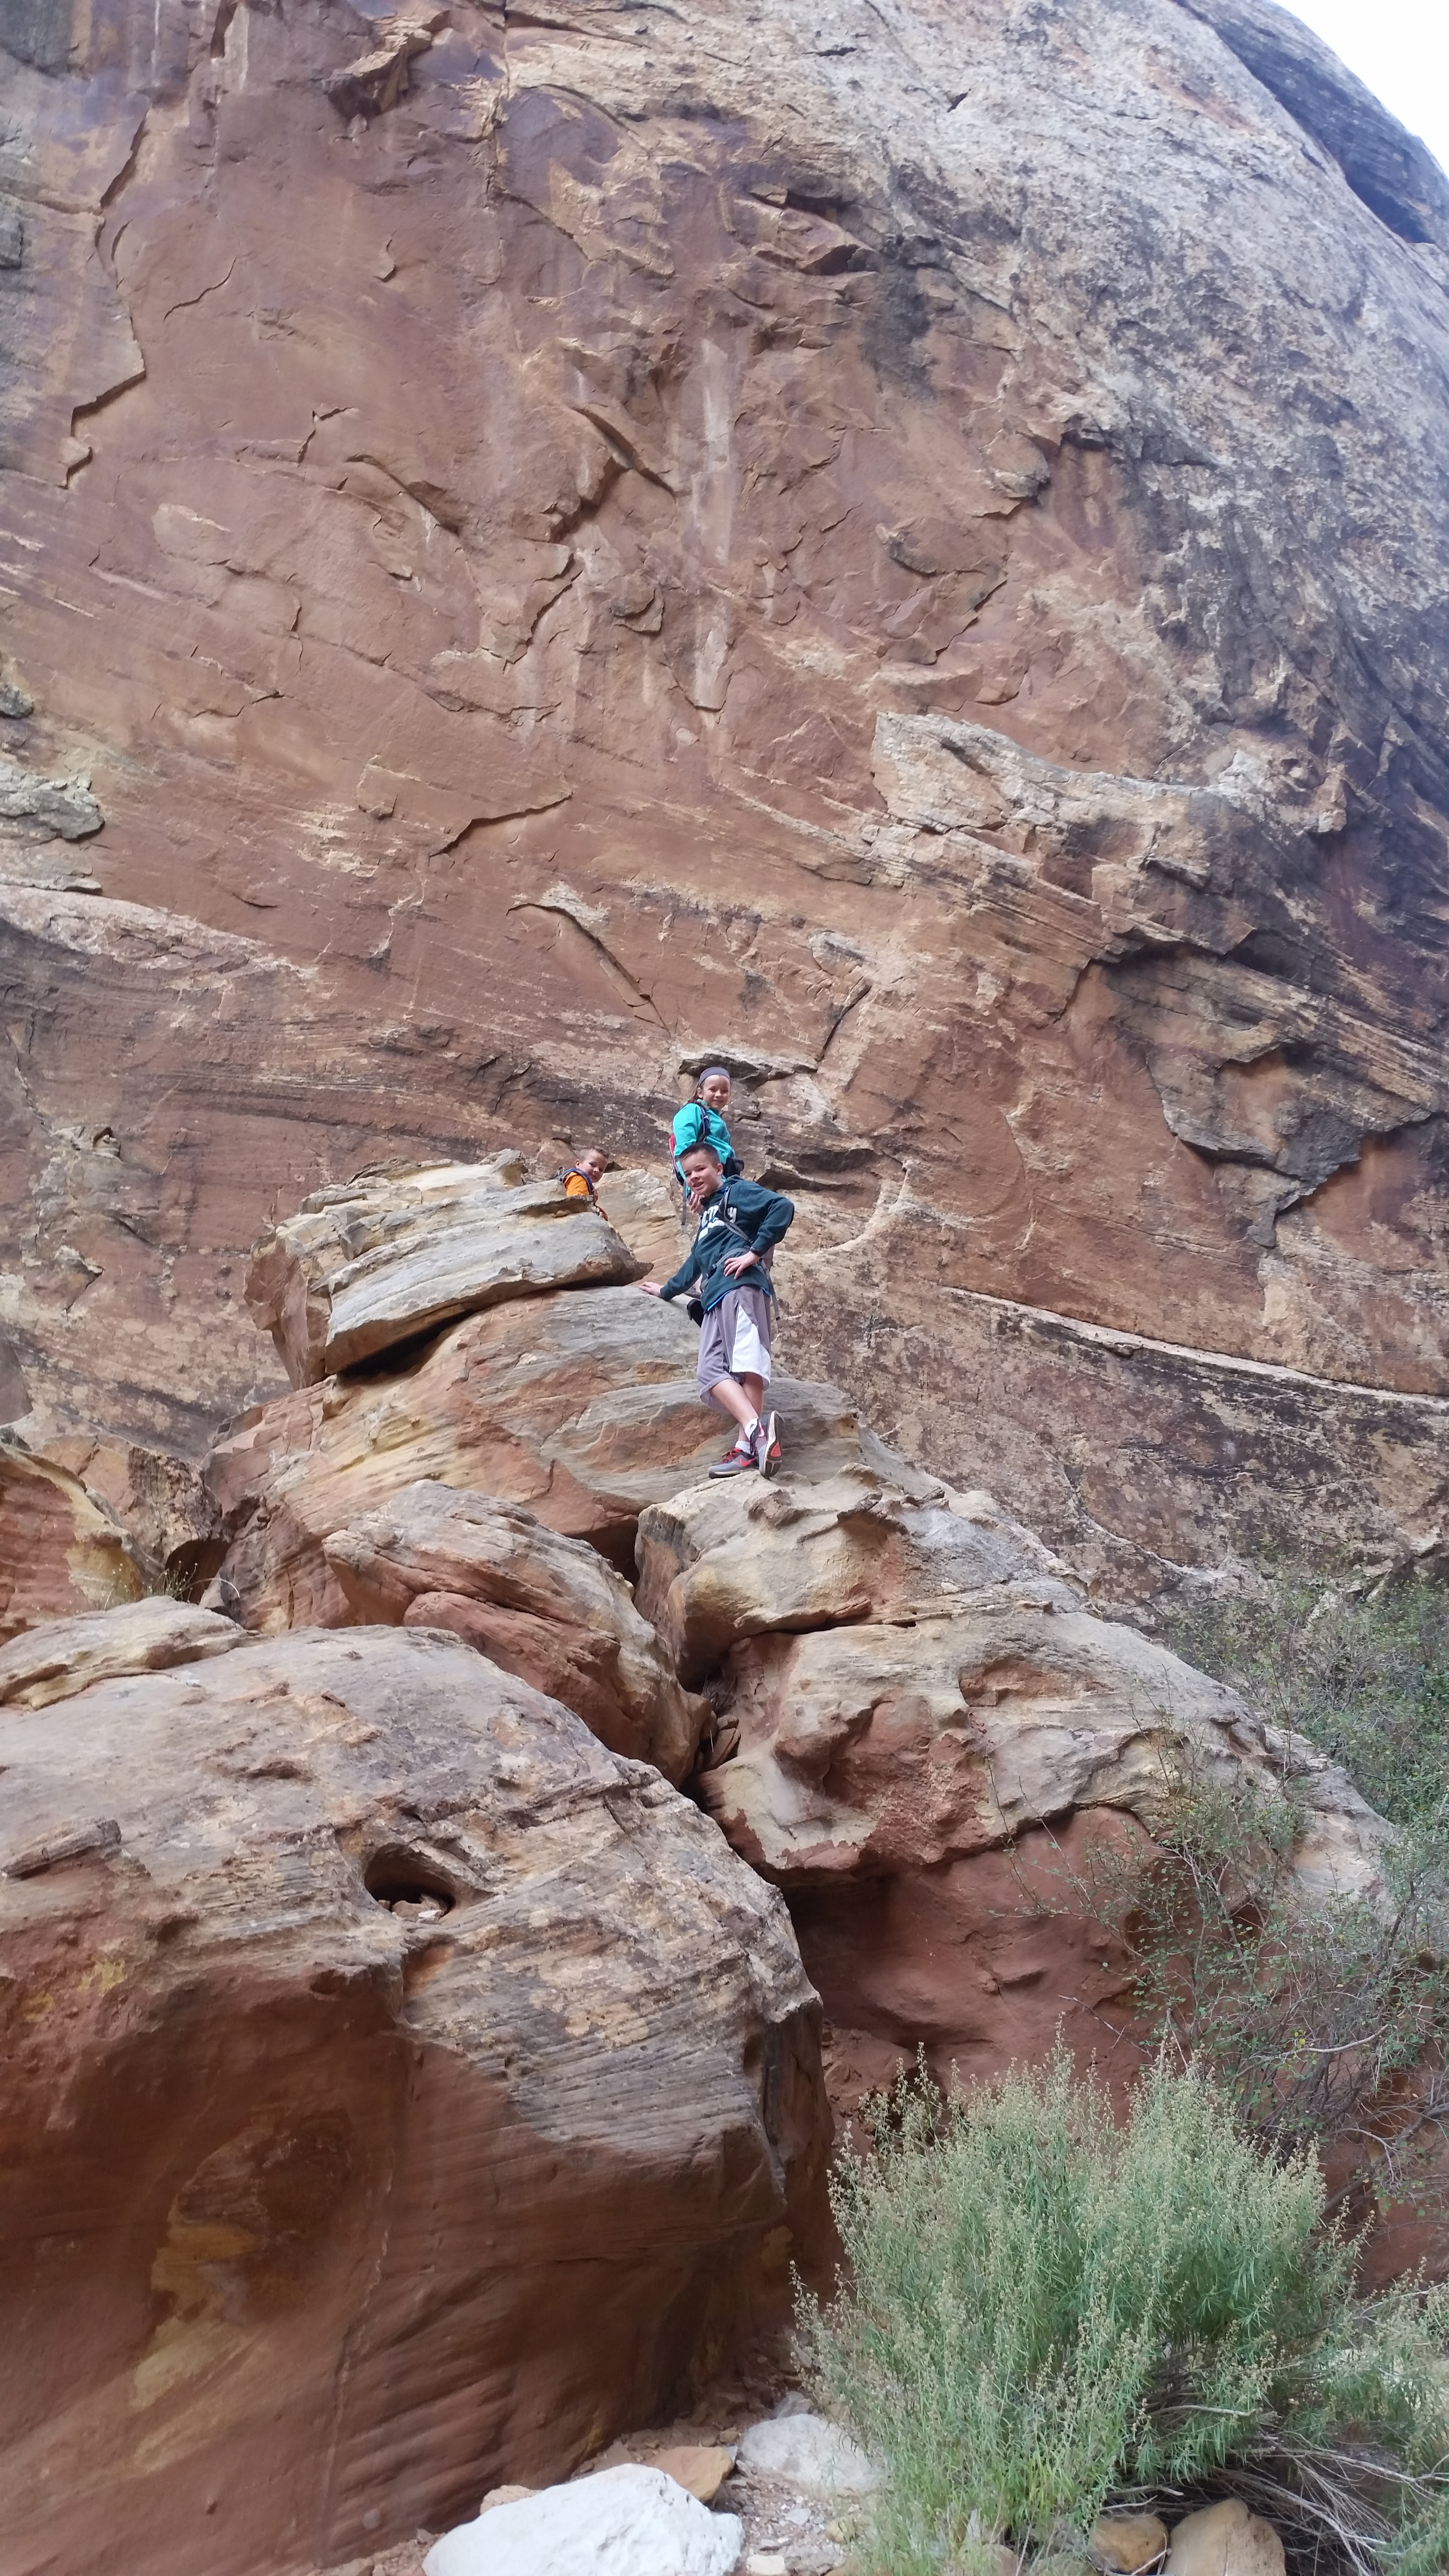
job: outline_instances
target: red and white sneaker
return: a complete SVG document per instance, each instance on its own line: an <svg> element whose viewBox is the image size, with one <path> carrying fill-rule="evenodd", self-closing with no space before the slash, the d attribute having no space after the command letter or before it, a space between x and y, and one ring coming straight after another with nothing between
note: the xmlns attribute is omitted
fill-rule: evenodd
<svg viewBox="0 0 1449 2576"><path fill-rule="evenodd" d="M754 1457L759 1473L766 1478L772 1477L780 1462L782 1454L777 1414L771 1412L760 1418L754 1437Z"/></svg>
<svg viewBox="0 0 1449 2576"><path fill-rule="evenodd" d="M724 1478L754 1470L757 1465L757 1446L758 1434L748 1438L742 1431L736 1442L727 1454L708 1471L711 1478Z"/></svg>

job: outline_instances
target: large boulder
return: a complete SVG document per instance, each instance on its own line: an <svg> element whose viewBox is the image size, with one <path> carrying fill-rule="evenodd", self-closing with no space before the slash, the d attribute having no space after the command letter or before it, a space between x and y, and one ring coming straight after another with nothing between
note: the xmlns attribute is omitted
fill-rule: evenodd
<svg viewBox="0 0 1449 2576"><path fill-rule="evenodd" d="M254 1318L272 1337L294 1387L312 1384L464 1314L542 1290L633 1281L645 1268L596 1207L566 1195L558 1179L530 1180L522 1157L504 1154L482 1165L447 1165L329 1188L305 1200L300 1213L272 1227L254 1250L245 1293Z"/></svg>
<svg viewBox="0 0 1449 2576"><path fill-rule="evenodd" d="M611 1750L653 1763L676 1783L689 1771L708 1713L708 1703L683 1689L650 1624L641 1617L622 1578L587 1543L559 1536L522 1507L424 1480L406 1488L390 1504L324 1541L324 1554L358 1619L448 1628L514 1674L571 1708ZM6 1660L0 1654L0 1697Z"/></svg>
<svg viewBox="0 0 1449 2576"><path fill-rule="evenodd" d="M795 1469L764 1485L749 1477L691 1488L641 1515L637 1547L640 1605L655 1624L686 1679L701 1680L739 1640L774 1631L806 1630L866 1619L909 1621L987 1589L1030 1587L1033 1598L1069 1606L1080 1597L1059 1562L1025 1529L1007 1519L986 1494L957 1494L877 1449L876 1457L821 1476Z"/></svg>
<svg viewBox="0 0 1449 2576"><path fill-rule="evenodd" d="M881 1451L851 1467L694 1487L640 1516L638 1601L688 1680L709 1675L735 1749L702 1776L701 1795L750 1862L787 1886L913 1871L1007 1844L1033 1827L1091 1808L1130 1812L1149 1833L1186 1777L1226 1783L1250 1774L1273 1800L1289 1771L1305 1818L1295 1857L1306 1884L1365 1890L1376 1882L1385 1828L1337 1769L1264 1727L1234 1694L1135 1629L1091 1615L1058 1559L983 1493L958 1494Z"/></svg>
<svg viewBox="0 0 1449 2576"><path fill-rule="evenodd" d="M619 2428L655 2419L683 2380L787 2303L790 2258L811 2253L826 2140L815 2006L781 1902L656 1773L607 1752L574 1717L448 1637L394 1628L247 1642L213 1662L92 1685L41 1724L26 1710L0 1713L6 1808L0 1889L0 2003L8 2075L0 2118L5 2567L224 2576L340 2562L465 2516L497 2482L546 2483Z"/></svg>
<svg viewBox="0 0 1449 2576"><path fill-rule="evenodd" d="M1303 1815L1294 1861L1305 1890L1366 1893L1377 1884L1386 1828L1335 1767L1264 1728L1237 1696L1136 1631L1054 1602L983 1585L977 1602L950 1615L754 1637L733 1650L728 1666L729 1714L739 1732L738 1752L703 1777L705 1799L737 1849L778 1882L792 1886L931 1870L976 1853L1005 1849L1033 1830L1094 1809L1128 1814L1150 1835L1183 1784L1255 1782L1270 1805L1284 1800L1287 1782Z"/></svg>
<svg viewBox="0 0 1449 2576"><path fill-rule="evenodd" d="M1183 1788L1249 1786L1294 1823L1292 1869L1301 1898L1377 1891L1386 1829L1339 1771L1263 1726L1235 1696L1135 1629L1092 1616L1047 1550L983 1496L836 1472L814 1485L801 1477L691 1491L641 1516L639 1597L690 1679L712 1666L716 1751L696 1790L738 1851L787 1891L804 1958L827 2011L832 2099L843 2110L926 2048L938 2072L987 2073L1050 2053L1060 2029L1085 2058L1133 2015L1124 1950L1103 1919L1125 1866L1150 1859L1155 1836Z"/></svg>
<svg viewBox="0 0 1449 2576"><path fill-rule="evenodd" d="M692 1373L698 1340L685 1314L631 1288L544 1295L474 1315L380 1377L334 1380L284 1396L243 1416L216 1444L207 1471L230 1543L221 1572L226 1591L247 1627L274 1633L292 1624L346 1622L351 1607L323 1552L325 1540L423 1478L522 1504L554 1530L589 1540L623 1565L630 1564L639 1510L699 1476L723 1446L722 1425L700 1405Z"/></svg>

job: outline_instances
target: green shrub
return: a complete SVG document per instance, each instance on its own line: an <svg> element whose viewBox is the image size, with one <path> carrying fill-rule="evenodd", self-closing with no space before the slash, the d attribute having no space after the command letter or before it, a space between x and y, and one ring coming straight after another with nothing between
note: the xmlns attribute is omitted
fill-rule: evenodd
<svg viewBox="0 0 1449 2576"><path fill-rule="evenodd" d="M1094 1868L1072 1893L1090 1915L1127 1933L1134 2010L1149 2048L1165 2043L1211 2070L1258 2133L1281 2144L1313 2143L1345 2167L1344 2200L1370 2179L1378 2199L1422 2199L1449 2117L1449 1712L1449 1587L1416 1574L1387 1583L1278 1565L1264 1568L1247 1594L1202 1600L1169 1620L1172 1644L1189 1660L1238 1689L1261 1716L1340 1763L1369 1802L1401 1830L1385 1861L1388 1903L1324 1902L1310 1917L1293 1904L1278 1863L1285 1836L1250 1790L1231 1796L1190 1783L1170 1803L1158 1857L1145 1867Z"/></svg>
<svg viewBox="0 0 1449 2576"><path fill-rule="evenodd" d="M167 1598L194 1604L205 1584L184 1564L158 1565L154 1559L139 1556L128 1561L126 1572L117 1575L106 1598L96 1606L107 1610L128 1606L142 1598Z"/></svg>
<svg viewBox="0 0 1449 2576"><path fill-rule="evenodd" d="M1266 1568L1247 1595L1206 1598L1171 1615L1170 1642L1186 1660L1237 1688L1258 1712L1288 1733L1298 1733L1345 1768L1371 1806L1410 1832L1438 1832L1449 1815L1449 1586L1417 1576L1386 1584L1318 1575L1278 1564Z"/></svg>
<svg viewBox="0 0 1449 2576"><path fill-rule="evenodd" d="M1352 2250L1321 2223L1325 2188L1314 2156L1266 2156L1206 2079L1159 2065L1142 2080L1120 2125L1100 2088L1077 2082L1061 2054L1054 2065L941 2101L923 2070L872 2107L873 2155L840 2159L832 2192L849 2269L828 2308L800 2294L801 2367L816 2397L883 2465L886 2480L869 2510L865 2564L894 2576L983 2564L986 2545L1007 2536L1026 2561L1064 2527L1083 2534L1107 2497L1137 2489L1233 2488L1290 2499L1292 2517L1326 2543L1321 2565L1426 2576L1449 2546L1449 2488L1435 2477L1446 2434L1436 2367L1449 2325L1443 2294L1412 2291L1365 2303L1354 2298Z"/></svg>
<svg viewBox="0 0 1449 2576"><path fill-rule="evenodd" d="M1165 1786L1153 1844L1103 1850L1074 1872L1062 1867L1063 1909L1094 1924L1124 1973L1116 1997L1093 2006L1104 2033L1208 2074L1249 2135L1279 2155L1309 2149L1332 2159L1343 2180L1336 2200L1346 2205L1369 2178L1379 2200L1412 2199L1422 2180L1433 2189L1432 2158L1449 2118L1449 2079L1442 2062L1449 2033L1449 1934L1444 1856L1426 1837L1408 1836L1385 1856L1387 1897L1322 1899L1309 1910L1284 1867L1302 1820L1289 1798L1269 1800L1247 1777L1230 1786L1189 1777Z"/></svg>

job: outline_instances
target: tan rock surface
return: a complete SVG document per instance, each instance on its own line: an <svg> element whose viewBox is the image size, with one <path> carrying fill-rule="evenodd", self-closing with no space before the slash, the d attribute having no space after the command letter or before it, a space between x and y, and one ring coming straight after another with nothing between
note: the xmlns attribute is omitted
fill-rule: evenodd
<svg viewBox="0 0 1449 2576"><path fill-rule="evenodd" d="M671 1187L659 1169L630 1167L607 1172L598 1189L599 1203L609 1221L654 1278L664 1280L676 1269L693 1236L693 1221L681 1222L681 1195L677 1186Z"/></svg>
<svg viewBox="0 0 1449 2576"><path fill-rule="evenodd" d="M12 1437L22 1440L37 1458L59 1467L79 1479L94 1502L113 1515L125 1531L131 1552L152 1578L182 1592L206 1581L221 1558L217 1509L203 1481L200 1463L160 1448L64 1429L54 1416L33 1413L10 1425Z"/></svg>
<svg viewBox="0 0 1449 2576"><path fill-rule="evenodd" d="M8 2559L93 2576L119 2560L161 2576L336 2565L470 2515L490 2485L548 2482L615 2428L652 2419L688 2371L787 2303L790 2248L809 2249L825 2142L816 2012L780 1902L656 1774L611 1755L570 1715L440 1635L387 1629L249 1642L211 1663L92 1685L49 1727L24 1710L0 1713L7 1810L0 1903L4 2045L3 2478Z"/></svg>
<svg viewBox="0 0 1449 2576"><path fill-rule="evenodd" d="M640 1598L693 1675L722 1654L712 1682L718 1751L695 1785L737 1850L787 1890L804 1960L827 2010L831 2099L843 2114L925 2050L939 2073L986 2074L1049 2054L1060 2030L1086 2058L1133 2015L1128 1968L1084 1886L1103 1865L1149 1855L1169 1798L1185 1780L1254 1781L1270 1802L1289 1792L1303 1817L1292 1860L1301 1900L1377 1890L1386 1829L1339 1771L1257 1721L1238 1699L1135 1630L1089 1616L1044 1549L981 1495L911 1499L835 1462L816 1487L803 1479L690 1491L642 1517Z"/></svg>
<svg viewBox="0 0 1449 2576"><path fill-rule="evenodd" d="M1175 2526L1165 2566L1166 2576L1284 2576L1285 2554L1281 2539L1271 2525L1251 2512L1239 2499L1229 2499L1187 2517Z"/></svg>
<svg viewBox="0 0 1449 2576"><path fill-rule="evenodd" d="M649 2462L706 2505L713 2502L734 2464L734 2450L729 2447L696 2444L666 2447L651 2453Z"/></svg>
<svg viewBox="0 0 1449 2576"><path fill-rule="evenodd" d="M638 1513L647 1503L699 1477L724 1445L722 1429L700 1404L692 1375L698 1339L686 1316L631 1288L520 1300L463 1321L418 1358L373 1380L337 1381L282 1397L242 1418L216 1445L207 1472L231 1541L222 1572L247 1626L271 1631L312 1621L335 1625L350 1616L345 1596L323 1555L323 1541L423 1478L521 1503L551 1528L593 1541L623 1565L631 1562Z"/></svg>
<svg viewBox="0 0 1449 2576"><path fill-rule="evenodd" d="M74 1618L50 1618L0 1649L0 1704L36 1710L75 1695L96 1681L168 1668L228 1652L244 1640L234 1622L171 1597L152 1596Z"/></svg>
<svg viewBox="0 0 1449 2576"><path fill-rule="evenodd" d="M801 1175L798 1250L828 1257L834 1310L790 1365L836 1379L933 1467L1134 1574L1296 1530L1315 1453L1330 1469L1323 1521L1387 1547L1429 1537L1444 1487L1442 1416L1417 1415L1408 1474L1391 1393L1444 1394L1444 706L1445 184L1422 152L1294 20L1172 0L1090 0L1044 17L1021 0L798 0L500 14L462 1L445 26L105 0L87 15L8 14L2 490L10 530L3 912L7 1025L19 1031L0 1178L24 1220L3 1309L11 1369L114 1433L199 1455L209 1422L270 1391L240 1310L240 1256L268 1211L376 1160L605 1142L658 1168L683 1069L728 1051L748 1168ZM1036 1381L1040 1434L1012 1449L1021 1408L980 1321L951 1295L1143 1337L1158 1354L1117 1403L1085 1343ZM1312 1436L1312 1389L1283 1390L1294 1474L1275 1492L1274 1392L1223 1417L1214 1353L1358 1384L1351 1464ZM1184 1415L1203 1459L1195 1504L1180 1475Z"/></svg>
<svg viewBox="0 0 1449 2576"><path fill-rule="evenodd" d="M12 1638L41 1621L71 1616L141 1596L145 1577L125 1530L113 1512L64 1465L34 1453L14 1435L0 1432L0 1641Z"/></svg>
<svg viewBox="0 0 1449 2576"><path fill-rule="evenodd" d="M156 1585L185 1594L206 1581L220 1560L219 1518L198 1464L169 1452L68 1427L49 1409L32 1409L0 1428L0 1636L39 1620L130 1599Z"/></svg>
<svg viewBox="0 0 1449 2576"><path fill-rule="evenodd" d="M797 1469L793 1416L782 1394L786 1462L771 1483L749 1478L695 1487L641 1515L638 1543L639 1600L687 1680L700 1681L739 1640L774 1631L814 1629L870 1619L910 1622L991 1587L1070 1607L1078 1597L1061 1564L1026 1530L1004 1518L988 1495L958 1496L907 1469L908 1492L865 1463L819 1477ZM834 1389L813 1388L816 1401L834 1396Z"/></svg>
<svg viewBox="0 0 1449 2576"><path fill-rule="evenodd" d="M1278 1551L1339 1563L1346 1542L1376 1566L1449 1565L1449 1403L1441 1397L1378 1389L1085 1324L1057 1312L944 1286L923 1313L897 1299L898 1223L929 1224L919 1208L853 1246L804 1261L785 1250L776 1267L792 1315L791 1354L797 1367L826 1369L879 1409L897 1446L994 1492L1068 1561L1074 1574L1107 1602L1140 1599L1226 1557L1260 1561ZM962 1470L941 1454L941 1388L949 1386L968 1423Z"/></svg>
<svg viewBox="0 0 1449 2576"><path fill-rule="evenodd" d="M424 2576L424 2555L434 2536L428 2532L394 2550L376 2552L369 2550L361 2558L353 2558L341 2566L323 2570L313 2567L302 2572L302 2576Z"/></svg>
<svg viewBox="0 0 1449 2576"><path fill-rule="evenodd" d="M623 1580L587 1544L559 1536L521 1507L426 1481L405 1488L389 1505L326 1539L322 1550L360 1623L390 1621L451 1629L499 1665L570 1708L612 1751L652 1763L676 1784L689 1772L708 1711L707 1703L685 1691ZM0 1697L3 1692L4 1657L0 1654Z"/></svg>
<svg viewBox="0 0 1449 2576"><path fill-rule="evenodd" d="M1090 2534L1090 2549L1095 2563L1112 2576L1140 2576L1140 2572L1154 2566L1167 2550L1169 2534L1167 2526L1156 2513L1108 2510L1099 2516Z"/></svg>
<svg viewBox="0 0 1449 2576"><path fill-rule="evenodd" d="M480 1165L449 1165L313 1194L297 1215L274 1227L254 1250L245 1293L253 1318L271 1334L294 1387L313 1383L465 1314L543 1290L625 1283L642 1276L642 1267L597 1208L567 1197L557 1180L529 1181L522 1159L514 1154Z"/></svg>

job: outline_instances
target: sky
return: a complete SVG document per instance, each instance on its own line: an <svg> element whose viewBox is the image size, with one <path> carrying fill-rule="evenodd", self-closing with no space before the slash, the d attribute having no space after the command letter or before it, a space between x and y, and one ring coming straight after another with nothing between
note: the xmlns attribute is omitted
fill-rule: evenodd
<svg viewBox="0 0 1449 2576"><path fill-rule="evenodd" d="M1409 128L1427 143L1442 167L1449 171L1449 0L1285 0L1295 15L1312 28Z"/></svg>

